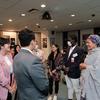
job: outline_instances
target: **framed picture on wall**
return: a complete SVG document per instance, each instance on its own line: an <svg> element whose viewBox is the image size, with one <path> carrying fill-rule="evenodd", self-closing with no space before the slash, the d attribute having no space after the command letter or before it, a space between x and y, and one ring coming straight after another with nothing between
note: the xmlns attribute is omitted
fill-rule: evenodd
<svg viewBox="0 0 100 100"><path fill-rule="evenodd" d="M47 48L47 38L43 38L43 48Z"/></svg>

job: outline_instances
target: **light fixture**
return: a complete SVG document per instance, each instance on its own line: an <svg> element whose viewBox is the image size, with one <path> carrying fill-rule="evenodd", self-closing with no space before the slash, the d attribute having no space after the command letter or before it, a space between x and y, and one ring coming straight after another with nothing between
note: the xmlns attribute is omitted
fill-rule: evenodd
<svg viewBox="0 0 100 100"><path fill-rule="evenodd" d="M39 23L36 23L36 26L39 26Z"/></svg>
<svg viewBox="0 0 100 100"><path fill-rule="evenodd" d="M75 14L72 14L69 16L74 17L75 17Z"/></svg>
<svg viewBox="0 0 100 100"><path fill-rule="evenodd" d="M54 20L52 19L49 21L54 22Z"/></svg>
<svg viewBox="0 0 100 100"><path fill-rule="evenodd" d="M22 17L26 16L26 14L22 13L21 15Z"/></svg>
<svg viewBox="0 0 100 100"><path fill-rule="evenodd" d="M92 22L92 20L88 20L88 22Z"/></svg>
<svg viewBox="0 0 100 100"><path fill-rule="evenodd" d="M1 27L3 24L0 24Z"/></svg>
<svg viewBox="0 0 100 100"><path fill-rule="evenodd" d="M28 27L29 26L25 26L26 30Z"/></svg>
<svg viewBox="0 0 100 100"><path fill-rule="evenodd" d="M10 19L7 21L11 22L14 20Z"/></svg>
<svg viewBox="0 0 100 100"><path fill-rule="evenodd" d="M41 7L44 8L47 6L45 4L41 4Z"/></svg>
<svg viewBox="0 0 100 100"><path fill-rule="evenodd" d="M71 23L68 25L71 26L73 24Z"/></svg>
<svg viewBox="0 0 100 100"><path fill-rule="evenodd" d="M40 27L39 23L36 23L37 28L41 28Z"/></svg>

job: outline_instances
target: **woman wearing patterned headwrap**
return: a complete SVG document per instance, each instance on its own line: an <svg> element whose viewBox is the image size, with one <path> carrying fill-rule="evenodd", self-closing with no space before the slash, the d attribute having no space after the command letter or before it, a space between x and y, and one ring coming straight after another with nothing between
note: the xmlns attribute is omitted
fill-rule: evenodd
<svg viewBox="0 0 100 100"><path fill-rule="evenodd" d="M87 55L85 60L83 64L82 62L80 65L80 67L82 71L82 81L83 79L82 83L83 81L82 96L82 100L100 100L100 37L97 35L90 35L87 40L87 43L86 44L88 48L88 55Z"/></svg>

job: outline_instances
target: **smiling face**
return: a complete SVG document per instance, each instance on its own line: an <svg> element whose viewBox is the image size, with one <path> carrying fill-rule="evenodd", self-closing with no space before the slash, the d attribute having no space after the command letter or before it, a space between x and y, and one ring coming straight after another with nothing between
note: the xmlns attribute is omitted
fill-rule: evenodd
<svg viewBox="0 0 100 100"><path fill-rule="evenodd" d="M6 53L10 52L10 44L8 42L6 45L5 43L2 47L1 45L1 50Z"/></svg>
<svg viewBox="0 0 100 100"><path fill-rule="evenodd" d="M88 50L91 50L97 47L98 46L89 39L88 40L87 38L86 43Z"/></svg>
<svg viewBox="0 0 100 100"><path fill-rule="evenodd" d="M57 51L57 47L54 45L53 44L51 48L53 52L56 52Z"/></svg>

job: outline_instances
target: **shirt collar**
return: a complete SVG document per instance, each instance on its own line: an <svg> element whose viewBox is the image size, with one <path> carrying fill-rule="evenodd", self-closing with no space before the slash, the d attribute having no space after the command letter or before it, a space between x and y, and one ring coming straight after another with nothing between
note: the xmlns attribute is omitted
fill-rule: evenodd
<svg viewBox="0 0 100 100"><path fill-rule="evenodd" d="M71 47L71 49L73 49L78 45L74 45L76 46Z"/></svg>
<svg viewBox="0 0 100 100"><path fill-rule="evenodd" d="M20 49L26 50L33 54L33 53L30 49L23 47Z"/></svg>

